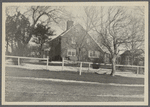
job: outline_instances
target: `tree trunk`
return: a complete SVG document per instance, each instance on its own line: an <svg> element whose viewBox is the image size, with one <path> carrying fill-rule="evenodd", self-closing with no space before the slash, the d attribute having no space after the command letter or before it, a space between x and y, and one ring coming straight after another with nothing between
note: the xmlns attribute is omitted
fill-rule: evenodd
<svg viewBox="0 0 150 107"><path fill-rule="evenodd" d="M8 47L9 43L7 39L6 41L6 56L8 53Z"/></svg>
<svg viewBox="0 0 150 107"><path fill-rule="evenodd" d="M79 47L78 59L78 61L81 61L81 57L80 54L81 56L81 51Z"/></svg>
<svg viewBox="0 0 150 107"><path fill-rule="evenodd" d="M40 57L43 58L43 51L42 50L43 44L41 44L40 47Z"/></svg>
<svg viewBox="0 0 150 107"><path fill-rule="evenodd" d="M112 60L112 71L110 75L113 76L115 76L116 68L116 57L113 57Z"/></svg>
<svg viewBox="0 0 150 107"><path fill-rule="evenodd" d="M11 52L13 56L14 54L14 49L13 44L13 40L11 40Z"/></svg>

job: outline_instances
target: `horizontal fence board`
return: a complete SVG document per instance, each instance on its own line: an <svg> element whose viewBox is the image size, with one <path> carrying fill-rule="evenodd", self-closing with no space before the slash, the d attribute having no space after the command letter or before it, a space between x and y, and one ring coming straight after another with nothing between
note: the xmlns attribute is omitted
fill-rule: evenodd
<svg viewBox="0 0 150 107"><path fill-rule="evenodd" d="M132 65L122 65L116 64L116 66L131 67L137 67L144 68L144 66L140 66ZM72 62L77 63L81 63L80 61L72 61L64 60L64 62L71 62L74 63ZM93 62L81 62L85 64L93 64ZM99 65L103 65L110 66L113 64L106 64L102 63Z"/></svg>
<svg viewBox="0 0 150 107"><path fill-rule="evenodd" d="M26 59L33 59L42 60L46 60L47 66L48 66L48 63L50 64L49 65L53 65L53 62L51 62L47 62L48 58L41 58L29 57L15 56L9 56L5 55L6 58L13 58ZM69 64L74 63L82 63L83 68L85 65L83 64L87 64L89 65L85 67L89 67L88 66L90 67L93 63L94 62L88 62L74 61L64 60L63 64L64 63L64 67L66 64L65 63L71 63ZM144 68L144 66L128 65L120 65L116 64L116 67L129 67L140 68ZM109 66L113 65L111 64L99 63L101 64L100 65ZM62 66L62 62L61 62L59 63L58 64L60 66ZM57 66L57 63L54 62L54 66L56 64ZM78 66L79 66L79 65L78 64Z"/></svg>
<svg viewBox="0 0 150 107"><path fill-rule="evenodd" d="M130 65L115 65L118 66L131 67L139 67L144 68L144 66L140 66Z"/></svg>
<svg viewBox="0 0 150 107"><path fill-rule="evenodd" d="M39 58L31 57L27 57L15 56L6 56L4 57L11 58L16 58L29 59L36 59L43 60L47 60L47 58Z"/></svg>

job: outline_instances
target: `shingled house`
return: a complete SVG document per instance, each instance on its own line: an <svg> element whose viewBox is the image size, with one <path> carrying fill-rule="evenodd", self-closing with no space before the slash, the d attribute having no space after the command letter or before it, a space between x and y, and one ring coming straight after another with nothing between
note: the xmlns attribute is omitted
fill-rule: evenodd
<svg viewBox="0 0 150 107"><path fill-rule="evenodd" d="M96 59L99 60L97 59L101 60L101 62L109 63L109 54L102 49L98 43L94 40L92 36L89 35L83 27L79 24L73 25L73 21L68 21L67 24L67 29L63 33L56 37L51 40L50 43L51 48L49 54L49 58L52 60L62 60L62 58L64 58L70 60L90 61L92 61Z"/></svg>

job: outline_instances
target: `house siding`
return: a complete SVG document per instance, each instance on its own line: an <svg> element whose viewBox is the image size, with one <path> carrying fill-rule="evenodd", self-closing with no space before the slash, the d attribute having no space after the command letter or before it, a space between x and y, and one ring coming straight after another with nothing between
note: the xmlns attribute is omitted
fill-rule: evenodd
<svg viewBox="0 0 150 107"><path fill-rule="evenodd" d="M83 28L82 26L78 25L69 30L66 34L62 36L61 43L61 57L67 58L67 49L76 49L76 54L79 60L84 61L89 61L93 58L89 58L88 55L88 51L99 51L102 56L103 53L99 48L95 42L96 41L93 41L91 37L89 35ZM72 40L71 42L72 38L71 40L72 36L74 38L76 38L76 42L78 42L76 44L72 44ZM90 41L89 43L89 40L87 44L87 39L91 40ZM80 49L81 51L78 50ZM80 56L80 60L79 58Z"/></svg>
<svg viewBox="0 0 150 107"><path fill-rule="evenodd" d="M57 57L66 58L64 59L69 59L69 57L67 55L68 49L74 49L76 50L76 54L77 60L84 61L92 61L96 58L89 58L89 51L98 51L100 52L100 56L98 57L101 57L96 59L99 59L104 60L100 62L104 62L105 54L102 50L96 43L92 38L84 29L81 25L77 24L79 25L74 26L70 29L68 30L64 33L53 40L52 41L50 45L52 46L50 53L51 60L52 59L60 59ZM76 39L75 40L76 44L72 43L72 38ZM108 57L107 60L108 62Z"/></svg>
<svg viewBox="0 0 150 107"><path fill-rule="evenodd" d="M60 58L61 52L61 42L59 42L61 38L59 37L50 42L51 49L49 53L49 58L52 60L56 60L54 59L58 60L56 59L61 60Z"/></svg>

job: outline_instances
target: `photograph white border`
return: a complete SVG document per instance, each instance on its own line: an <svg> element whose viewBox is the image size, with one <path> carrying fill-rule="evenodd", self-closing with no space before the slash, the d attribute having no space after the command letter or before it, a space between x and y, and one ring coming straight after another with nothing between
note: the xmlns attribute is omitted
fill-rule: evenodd
<svg viewBox="0 0 150 107"><path fill-rule="evenodd" d="M148 58L148 37L148 12L149 14L148 7L148 2L146 1L141 2L137 1L133 2L3 2L2 5L2 95L2 105L148 105L148 94L149 96L148 89ZM18 6L16 5L29 6L37 5L44 6L145 6L145 72L145 78L144 86L145 84L144 91L144 102L5 102L5 18L6 20L5 11L5 7L8 6L14 6L12 5Z"/></svg>

